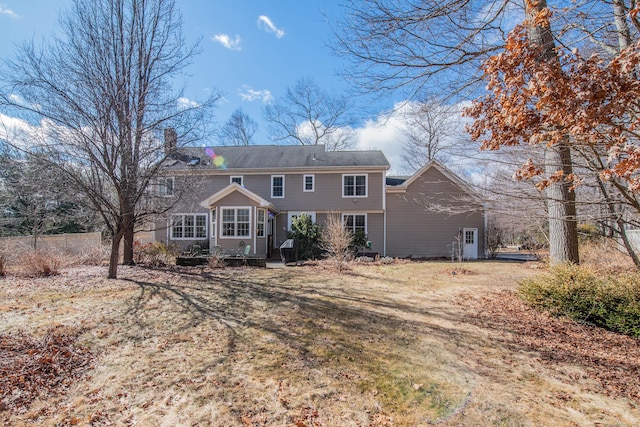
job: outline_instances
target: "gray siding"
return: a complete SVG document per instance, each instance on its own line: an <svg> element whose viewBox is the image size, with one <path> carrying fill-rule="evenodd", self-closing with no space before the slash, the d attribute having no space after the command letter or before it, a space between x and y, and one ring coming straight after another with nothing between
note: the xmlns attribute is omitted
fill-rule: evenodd
<svg viewBox="0 0 640 427"><path fill-rule="evenodd" d="M399 257L424 257L428 258L451 257L453 243L463 228L478 228L478 258L484 258L484 217L481 209L457 214L430 211L427 207L435 205L459 207L469 205L469 197L436 168L429 168L424 174L411 184L404 193L387 192L387 255Z"/></svg>

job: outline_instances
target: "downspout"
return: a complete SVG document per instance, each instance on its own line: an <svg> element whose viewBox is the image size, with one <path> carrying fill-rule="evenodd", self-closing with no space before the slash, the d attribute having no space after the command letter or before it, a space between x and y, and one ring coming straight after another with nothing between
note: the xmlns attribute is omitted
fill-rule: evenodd
<svg viewBox="0 0 640 427"><path fill-rule="evenodd" d="M382 187L382 199L383 207L382 205L383 211L383 257L387 255L386 251L387 245L387 217L386 202L387 198L386 187L386 176L383 172Z"/></svg>

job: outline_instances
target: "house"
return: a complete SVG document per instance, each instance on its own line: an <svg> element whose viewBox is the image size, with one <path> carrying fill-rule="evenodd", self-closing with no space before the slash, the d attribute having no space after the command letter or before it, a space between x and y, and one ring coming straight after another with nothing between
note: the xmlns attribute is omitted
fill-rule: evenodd
<svg viewBox="0 0 640 427"><path fill-rule="evenodd" d="M369 251L389 256L416 257L451 257L452 253L462 249L466 258L484 257L484 213L479 199L459 178L434 160L413 176L405 178L386 178L389 164L382 151L325 151L324 146L302 146L266 145L262 146L203 148L168 148L172 150L165 163L158 185L159 194L173 202L169 213L157 223L154 239L186 248L195 245L211 248L217 246L228 252L243 252L248 245L251 256L270 257L277 255L295 216L305 213L321 226L330 215L339 215L346 227L355 232L364 232L371 243Z"/></svg>

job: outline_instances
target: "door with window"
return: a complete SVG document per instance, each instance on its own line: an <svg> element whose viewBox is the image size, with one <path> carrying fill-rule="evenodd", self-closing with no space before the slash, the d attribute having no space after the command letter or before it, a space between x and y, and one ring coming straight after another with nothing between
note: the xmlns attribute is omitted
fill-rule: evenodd
<svg viewBox="0 0 640 427"><path fill-rule="evenodd" d="M478 237L478 228L463 228L463 257L466 259L478 259L478 243L477 245Z"/></svg>

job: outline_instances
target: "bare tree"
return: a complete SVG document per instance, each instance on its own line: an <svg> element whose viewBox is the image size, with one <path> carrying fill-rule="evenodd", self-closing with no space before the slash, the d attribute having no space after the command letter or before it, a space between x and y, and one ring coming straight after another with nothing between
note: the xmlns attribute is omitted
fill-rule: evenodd
<svg viewBox="0 0 640 427"><path fill-rule="evenodd" d="M354 235L351 230L347 229L338 214L332 213L327 217L327 221L322 229L320 244L321 249L326 251L328 259L336 266L340 272L347 268L347 264L353 255L352 246L354 242Z"/></svg>
<svg viewBox="0 0 640 427"><path fill-rule="evenodd" d="M452 107L436 100L432 100L421 103L409 103L403 115L404 121L402 131L406 138L403 144L403 158L409 169L418 170L431 160L437 160L442 163L447 164L459 135L456 131L460 128L456 121L458 114Z"/></svg>
<svg viewBox="0 0 640 427"><path fill-rule="evenodd" d="M199 104L185 99L181 91L172 91L170 85L198 51L196 46L187 47L182 37L180 16L174 0L74 0L70 8L60 15L60 35L38 49L32 44L26 43L21 46L15 59L8 62L2 80L9 83L1 91L0 104L33 123L40 123L39 138L33 138L25 150L45 153L50 167L65 175L79 191L83 191L104 221L112 239L108 277L116 278L120 243L124 242L123 262L133 263L133 242L135 227L156 212L145 199L163 160L168 153L159 134L164 128L173 127L178 130L177 140L186 143L201 136L206 113L216 99L216 95Z"/></svg>
<svg viewBox="0 0 640 427"><path fill-rule="evenodd" d="M253 144L253 138L258 128L257 123L247 114L241 109L237 109L232 114L228 121L223 126L220 133L221 145L246 146Z"/></svg>
<svg viewBox="0 0 640 427"><path fill-rule="evenodd" d="M301 78L292 88L288 88L285 96L266 106L264 110L265 118L272 124L272 137L277 141L286 141L302 145L315 145L324 144L329 151L342 150L350 147L355 142L355 133L349 125L349 105L345 97L337 96L324 91L311 78Z"/></svg>

